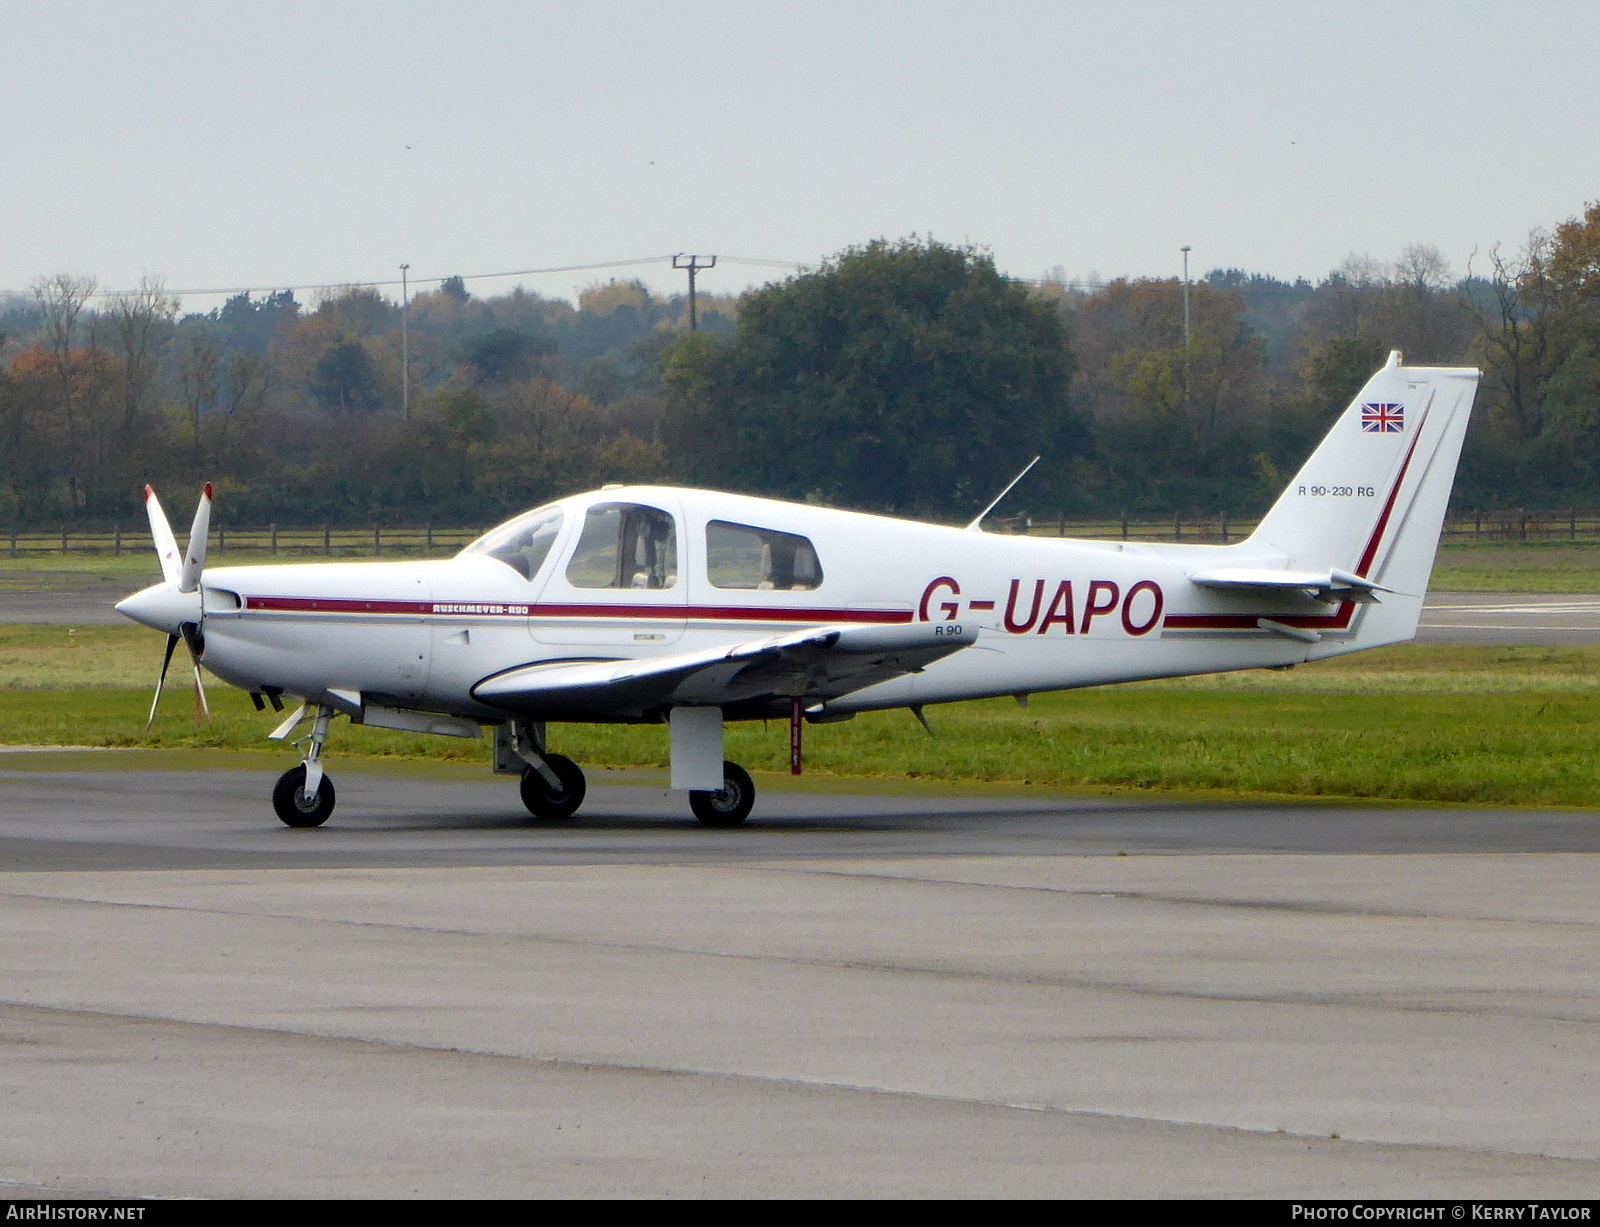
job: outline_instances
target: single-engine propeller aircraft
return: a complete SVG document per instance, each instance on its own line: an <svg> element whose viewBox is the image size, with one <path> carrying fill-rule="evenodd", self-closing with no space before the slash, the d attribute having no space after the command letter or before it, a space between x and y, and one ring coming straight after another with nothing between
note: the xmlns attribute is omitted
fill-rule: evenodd
<svg viewBox="0 0 1600 1227"><path fill-rule="evenodd" d="M1152 544L983 534L980 517L964 529L687 488L621 486L561 499L501 524L450 560L204 567L212 487L205 488L183 556L153 491L145 499L165 581L121 601L120 613L169 635L161 679L180 640L188 647L200 700L200 666L281 711L285 694L301 702L270 736L286 740L304 725L301 762L278 780L272 803L284 824L321 825L336 803L322 757L332 720L467 738L492 729L494 771L520 775L522 801L538 819L569 818L585 799L583 770L549 746L548 727L561 722L658 722L668 725L671 784L707 826L736 826L750 814L755 792L747 772L723 758L725 721L788 717L793 769L798 770L802 725L850 719L858 712L947 702L1199 673L1283 667L1410 639L1415 633L1479 373L1471 369L1403 367L1396 353L1360 392L1249 538L1230 545Z"/></svg>

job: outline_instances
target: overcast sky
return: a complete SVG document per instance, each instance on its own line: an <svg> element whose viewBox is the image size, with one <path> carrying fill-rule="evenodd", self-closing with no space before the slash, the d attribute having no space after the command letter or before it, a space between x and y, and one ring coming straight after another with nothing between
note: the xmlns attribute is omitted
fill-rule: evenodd
<svg viewBox="0 0 1600 1227"><path fill-rule="evenodd" d="M1176 275L1187 242L1197 274L1219 265L1315 280L1354 250L1390 260L1409 242L1435 243L1460 273L1472 253L1574 215L1600 195L1600 6L1593 3L1242 3L934 3L486 3L85 3L0 0L0 289L20 289L54 271L86 273L117 289L156 273L173 289L349 283L392 277L403 260L417 279L608 261L680 251L807 262L873 238L917 234L982 245L1013 275ZM681 288L682 275L653 268L522 278L531 290L565 294L598 276L638 274L655 287ZM705 289L734 290L773 274L729 265L702 276ZM473 290L497 293L515 281L482 281Z"/></svg>

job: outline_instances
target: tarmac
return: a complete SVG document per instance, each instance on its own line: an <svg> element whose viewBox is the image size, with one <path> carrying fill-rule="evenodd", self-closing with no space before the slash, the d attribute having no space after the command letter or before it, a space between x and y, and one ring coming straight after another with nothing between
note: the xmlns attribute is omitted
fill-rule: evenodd
<svg viewBox="0 0 1600 1227"><path fill-rule="evenodd" d="M1600 644L1600 597L1585 595L1474 593L1435 593L1427 598L1416 638L1420 643L1483 645L1496 646L1530 644L1563 646Z"/></svg>
<svg viewBox="0 0 1600 1227"><path fill-rule="evenodd" d="M1000 789L965 792L764 780L756 817L740 831L701 830L655 777L597 773L584 813L562 825L529 822L509 780L451 768L331 766L341 803L326 828L289 831L272 818L266 795L281 763L240 754L202 771L173 753L0 754L0 985L0 1178L9 1197L1024 1196L1595 1198L1600 1187L1600 815L1589 811L1183 804Z"/></svg>

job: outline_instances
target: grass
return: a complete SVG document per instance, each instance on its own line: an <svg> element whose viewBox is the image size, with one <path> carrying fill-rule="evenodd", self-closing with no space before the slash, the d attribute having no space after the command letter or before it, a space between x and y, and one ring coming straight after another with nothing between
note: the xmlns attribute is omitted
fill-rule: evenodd
<svg viewBox="0 0 1600 1227"><path fill-rule="evenodd" d="M79 628L44 624L0 624L0 691L133 689L147 690L153 686L160 664L165 638L158 633L135 625ZM182 663L185 658L175 655L175 662Z"/></svg>
<svg viewBox="0 0 1600 1227"><path fill-rule="evenodd" d="M1530 592L1559 593L1600 593L1600 544L1566 543L1494 543L1473 545L1445 545L1440 548L1429 587L1435 591Z"/></svg>
<svg viewBox="0 0 1600 1227"><path fill-rule="evenodd" d="M807 729L807 772L826 775L1233 797L1355 798L1509 805L1592 805L1600 802L1600 757L1592 752L1600 724L1600 648L1403 646L1279 672L1259 671L1036 696L1025 710L1009 699L956 704L928 710L938 739L929 739L906 712L871 713L849 723ZM214 684L210 690L215 720L205 729L195 728L189 691L177 670L152 734L142 732L162 639L135 628L89 628L69 638L64 627L0 626L0 744L132 746L287 754L263 738L281 716L255 712L243 694ZM552 730L554 747L591 766L664 768L668 759L664 728L570 724ZM338 723L332 756L487 764L489 744L360 728ZM752 770L782 771L786 763L786 726L731 725L727 753ZM1471 695L1494 695L1492 702L1462 702Z"/></svg>
<svg viewBox="0 0 1600 1227"><path fill-rule="evenodd" d="M0 590L78 589L108 583L125 583L127 592L161 580L160 566L154 555L145 550L121 555L76 553L8 558L0 551ZM370 540L365 551L353 549L340 551L331 558L318 554L274 556L262 551L208 551L207 567L366 561L401 561L409 559L451 557L457 550L406 551L385 549L379 559L371 557Z"/></svg>

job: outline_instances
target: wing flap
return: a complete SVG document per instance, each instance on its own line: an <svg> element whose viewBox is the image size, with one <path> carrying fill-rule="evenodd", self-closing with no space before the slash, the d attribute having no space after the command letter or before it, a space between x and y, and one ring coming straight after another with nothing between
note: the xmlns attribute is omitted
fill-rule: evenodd
<svg viewBox="0 0 1600 1227"><path fill-rule="evenodd" d="M814 628L713 649L637 660L540 663L518 667L480 681L472 692L480 701L510 710L536 712L555 718L592 719L637 718L650 709L678 705L728 705L782 695L822 702L920 669L976 641L977 628L931 623L890 626L838 626Z"/></svg>

